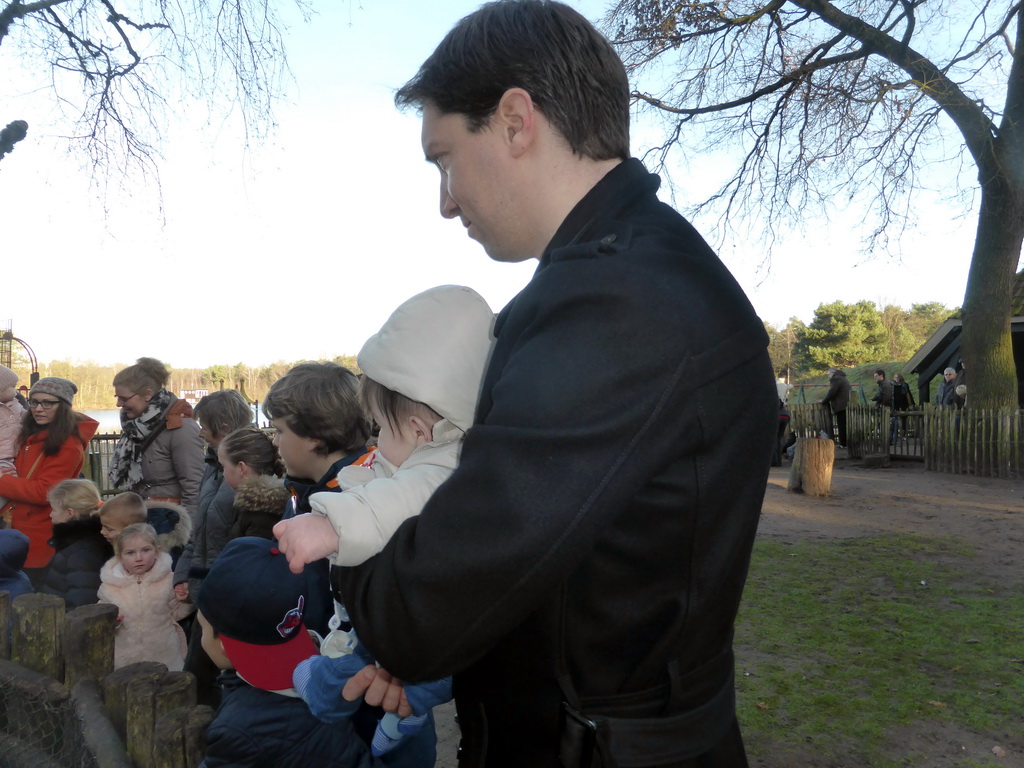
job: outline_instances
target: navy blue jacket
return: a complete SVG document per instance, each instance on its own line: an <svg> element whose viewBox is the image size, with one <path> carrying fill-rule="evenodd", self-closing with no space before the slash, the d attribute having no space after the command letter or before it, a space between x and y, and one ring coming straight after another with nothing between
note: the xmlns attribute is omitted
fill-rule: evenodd
<svg viewBox="0 0 1024 768"><path fill-rule="evenodd" d="M588 714L636 718L693 712L732 688L732 632L753 544L778 423L778 402L763 325L730 273L689 223L655 196L660 181L634 159L613 168L571 211L544 253L533 279L497 317L497 340L483 383L476 421L467 434L459 466L417 517L405 521L381 553L355 568L336 569L336 582L360 638L383 667L405 681L425 681L452 674L463 739L463 765L559 767L559 716L562 700L574 700ZM738 738L731 698L694 749ZM740 744L736 760L711 760L717 766L745 765Z"/></svg>
<svg viewBox="0 0 1024 768"><path fill-rule="evenodd" d="M245 768L370 768L381 764L372 758L365 742L358 737L352 724L347 721L328 725L316 719L302 700L253 688L231 671L219 676L218 681L222 688L222 699L216 715L207 732L207 754L201 766L208 768L230 767Z"/></svg>
<svg viewBox="0 0 1024 768"><path fill-rule="evenodd" d="M23 569L27 558L29 546L29 539L24 533L11 529L0 529L0 591L8 591L11 601L24 594L30 594L34 592L31 582Z"/></svg>
<svg viewBox="0 0 1024 768"><path fill-rule="evenodd" d="M58 596L64 599L68 610L97 602L97 592L101 582L100 571L105 562L113 556L113 549L102 535L100 517L95 515L54 525L52 538L49 543L57 550L50 562L39 592Z"/></svg>

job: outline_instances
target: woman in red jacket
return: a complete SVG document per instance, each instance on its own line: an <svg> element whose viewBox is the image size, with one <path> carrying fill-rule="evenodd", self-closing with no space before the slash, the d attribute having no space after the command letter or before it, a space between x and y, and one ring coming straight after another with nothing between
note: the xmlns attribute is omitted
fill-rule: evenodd
<svg viewBox="0 0 1024 768"><path fill-rule="evenodd" d="M78 477L83 467L86 446L98 427L98 422L73 410L71 404L78 387L71 381L54 376L41 379L32 386L28 402L29 408L24 418L15 464L17 475L0 475L0 496L6 497L9 503L3 508L3 518L6 526L19 530L29 537L29 553L24 569L35 586L40 584L54 550L47 544L53 533L47 493L61 481Z"/></svg>

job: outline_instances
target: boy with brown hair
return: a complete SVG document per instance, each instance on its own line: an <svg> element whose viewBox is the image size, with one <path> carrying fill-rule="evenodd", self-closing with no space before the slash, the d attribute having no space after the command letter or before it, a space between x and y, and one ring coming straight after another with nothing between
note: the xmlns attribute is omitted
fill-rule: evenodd
<svg viewBox="0 0 1024 768"><path fill-rule="evenodd" d="M337 476L341 469L357 462L367 454L370 425L358 401L358 377L351 370L332 362L303 362L292 368L272 386L265 399L263 408L276 432L274 440L286 469L285 485L292 497L282 519L288 519L311 511L309 497L315 492L340 492ZM321 559L311 564L318 587L311 592L306 613L308 626L321 634L329 632L328 621L333 613L328 560Z"/></svg>

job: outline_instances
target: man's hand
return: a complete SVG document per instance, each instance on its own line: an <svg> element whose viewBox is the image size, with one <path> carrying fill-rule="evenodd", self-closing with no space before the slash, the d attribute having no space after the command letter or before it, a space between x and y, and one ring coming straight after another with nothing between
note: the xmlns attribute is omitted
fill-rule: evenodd
<svg viewBox="0 0 1024 768"><path fill-rule="evenodd" d="M361 697L371 706L380 706L387 712L391 712L402 718L412 715L413 711L405 694L403 684L384 669L369 664L349 679L342 691L342 697L348 701L353 701Z"/></svg>
<svg viewBox="0 0 1024 768"><path fill-rule="evenodd" d="M302 514L293 518L278 522L273 529L273 533L278 542L278 547L287 557L290 569L294 573L301 573L305 565L319 560L337 552L339 545L339 538L328 518L313 514Z"/></svg>

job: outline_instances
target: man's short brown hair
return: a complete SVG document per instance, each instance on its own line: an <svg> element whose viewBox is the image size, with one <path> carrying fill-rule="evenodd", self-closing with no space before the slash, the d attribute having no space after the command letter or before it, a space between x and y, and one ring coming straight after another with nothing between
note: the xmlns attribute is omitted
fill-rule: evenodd
<svg viewBox="0 0 1024 768"><path fill-rule="evenodd" d="M526 90L538 109L569 144L575 154L595 160L629 159L630 88L624 66L614 48L588 20L566 4L549 0L499 0L484 5L458 22L422 65L416 75L398 91L394 99L398 108L434 106L443 114L463 114L472 133L486 127L503 94L512 87Z"/></svg>

